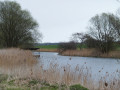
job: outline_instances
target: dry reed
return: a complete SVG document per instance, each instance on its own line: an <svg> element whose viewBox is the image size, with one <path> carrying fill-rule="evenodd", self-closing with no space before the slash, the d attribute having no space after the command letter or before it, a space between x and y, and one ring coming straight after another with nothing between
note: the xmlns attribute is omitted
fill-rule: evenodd
<svg viewBox="0 0 120 90"><path fill-rule="evenodd" d="M15 49L11 48L12 49L4 49L0 50L0 67L7 67L8 68L17 66L26 65L30 66L35 64L36 62L37 64L37 60L35 60L35 58L33 56L31 51L25 50L27 51L19 49Z"/></svg>
<svg viewBox="0 0 120 90"><path fill-rule="evenodd" d="M48 65L47 69L44 69L44 63L41 62L39 65L32 66L36 62L36 58L33 57L31 52L30 51L26 51L18 49L11 49L3 50L5 49L1 50L0 51L0 67L3 67L1 68L0 69L0 73L4 74L8 74L10 77L11 75L13 76L8 79L12 80L10 79L17 79L15 80L22 79L31 79L38 80L42 82L46 82L50 84L53 84L64 85L64 84L68 86L75 84L80 84L88 88L90 89L88 90L119 90L120 86L120 79L119 75L118 78L114 77L109 80L106 78L110 76L107 72L105 77L100 77L102 78L98 81L96 81L91 77L91 73L89 68L85 67L81 67L81 68L77 65L73 70L70 65L65 65L67 66L60 67L59 64L53 64L53 62L49 62L49 67ZM117 70L115 74L117 73L118 75L120 74L119 70ZM24 60L26 60L26 64L22 64L25 63ZM8 67L12 66L12 69ZM30 63L31 66L29 66ZM5 68L6 66L7 68L7 69ZM28 63L28 66L27 64Z"/></svg>
<svg viewBox="0 0 120 90"><path fill-rule="evenodd" d="M110 51L110 52L105 54L104 52L104 54L94 49L84 49L80 50L67 50L61 53L63 54L60 55L69 56L76 56L89 57L96 57L109 58L120 58L120 51L116 50L117 51Z"/></svg>
<svg viewBox="0 0 120 90"><path fill-rule="evenodd" d="M58 50L56 49L39 49L36 51L41 52L58 52Z"/></svg>

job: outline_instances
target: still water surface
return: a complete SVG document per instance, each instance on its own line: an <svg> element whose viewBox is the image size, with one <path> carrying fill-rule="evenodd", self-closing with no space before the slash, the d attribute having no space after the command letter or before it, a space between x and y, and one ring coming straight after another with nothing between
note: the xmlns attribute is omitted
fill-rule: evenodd
<svg viewBox="0 0 120 90"><path fill-rule="evenodd" d="M72 67L70 68L74 68L78 65L81 69L81 67L87 68L85 67L89 68L90 71L93 77L103 77L107 74L105 73L110 73L108 74L113 76L111 77L115 76L119 76L116 74L120 74L120 59L103 58L101 58L88 57L84 57L68 56L62 56L57 54L59 53L51 52L34 52L35 55L39 55L40 53L40 57L39 60L41 60L44 65L44 67L45 67L49 66L50 62L59 64L60 67L64 66L69 65Z"/></svg>

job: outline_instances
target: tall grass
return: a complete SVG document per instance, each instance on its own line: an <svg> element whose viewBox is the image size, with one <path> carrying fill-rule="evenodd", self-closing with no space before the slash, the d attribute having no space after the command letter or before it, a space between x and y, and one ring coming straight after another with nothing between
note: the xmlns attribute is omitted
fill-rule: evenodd
<svg viewBox="0 0 120 90"><path fill-rule="evenodd" d="M37 59L33 57L31 51L26 51L18 49L2 49L4 50L0 50L0 73L2 74L6 74L9 76L9 80L20 80L15 82L19 83L18 82L23 84L30 80L36 80L44 83L45 82L46 82L52 85L53 84L58 84L59 86L64 85L69 86L75 84L80 84L88 88L90 89L88 90L119 90L120 86L119 87L120 81L120 76L118 76L111 78L108 80L107 78L110 76L109 73L106 73L106 76L101 78L100 80L96 81L94 79L91 75L92 73L89 68L85 67L84 66L80 68L78 65L73 69L70 65L62 66L64 67L58 66L60 65L52 62L49 62L49 65L45 70L44 65L46 63L38 62L41 64L37 65L36 62L37 64ZM117 70L114 74L118 73L118 75L120 74L119 70ZM26 82L23 81L26 80ZM10 68L11 67L13 68Z"/></svg>
<svg viewBox="0 0 120 90"><path fill-rule="evenodd" d="M39 52L58 52L58 50L56 49L46 49L42 48L37 50Z"/></svg>
<svg viewBox="0 0 120 90"><path fill-rule="evenodd" d="M37 60L35 60L35 58L33 56L31 51L26 51L19 49L3 49L1 50L0 51L0 66L3 67L9 67L7 68L12 67L24 65L26 65L30 66L35 64L36 62L37 64Z"/></svg>
<svg viewBox="0 0 120 90"><path fill-rule="evenodd" d="M76 56L89 57L96 57L109 58L120 58L120 51L118 50L111 51L108 53L102 53L94 49L82 49L80 50L67 50L63 52L62 51L62 55L67 56Z"/></svg>

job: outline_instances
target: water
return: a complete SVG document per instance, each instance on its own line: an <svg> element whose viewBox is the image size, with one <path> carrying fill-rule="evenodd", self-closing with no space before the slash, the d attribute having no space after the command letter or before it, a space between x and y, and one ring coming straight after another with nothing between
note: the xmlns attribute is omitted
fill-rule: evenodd
<svg viewBox="0 0 120 90"><path fill-rule="evenodd" d="M35 56L36 55L40 54L40 56L39 60L42 60L42 64L43 62L45 67L47 67L48 66L50 62L60 64L58 65L62 67L63 66L70 65L72 69L73 68L74 68L78 65L80 67L89 68L89 70L90 70L93 77L95 78L104 77L108 72L110 76L111 74L111 77L117 76L117 74L120 74L120 59L103 58L101 58L88 57L84 57L68 56L62 56L57 54L59 53L49 52L34 52Z"/></svg>

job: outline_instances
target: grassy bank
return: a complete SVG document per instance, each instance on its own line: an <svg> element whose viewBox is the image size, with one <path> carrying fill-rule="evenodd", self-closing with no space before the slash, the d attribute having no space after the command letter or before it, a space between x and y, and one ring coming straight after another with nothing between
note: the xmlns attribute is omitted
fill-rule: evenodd
<svg viewBox="0 0 120 90"><path fill-rule="evenodd" d="M108 53L104 53L104 54L100 52L95 50L96 49L83 49L81 50L67 50L61 53L61 55L68 56L75 56L88 57L95 57L108 58L120 58L120 50L117 50L111 51Z"/></svg>
<svg viewBox="0 0 120 90"><path fill-rule="evenodd" d="M84 49L79 50L81 49L73 50L67 50L62 52L61 55L66 56L75 56L88 57L95 57L108 58L120 58L120 50L116 49L118 50L111 51L108 53L104 53L104 54L94 49L88 49L82 48ZM59 53L58 49L49 49L41 48L43 49L39 49L36 51L41 52L58 52Z"/></svg>
<svg viewBox="0 0 120 90"><path fill-rule="evenodd" d="M39 45L41 46L36 46L36 48L40 48L36 51L43 52L58 52L58 45Z"/></svg>
<svg viewBox="0 0 120 90"><path fill-rule="evenodd" d="M70 65L59 67L59 64L53 62L49 62L48 68L46 70L44 67L45 63L43 63L40 59L39 61L39 65L37 65L37 58L33 57L31 51L26 51L18 49L2 49L4 50L0 50L0 89L4 90L87 90L86 88L87 88L90 90L119 90L120 86L119 87L120 79L120 78L116 78L120 73L118 69L114 74L117 76L109 79L111 80L108 81L108 77L111 76L109 73L106 73L106 76L101 78L99 81L95 82L95 81L91 76L92 73L90 72L91 70L85 66L86 62L83 66L84 67L79 67L78 65L73 69L72 70ZM99 70L98 73L100 73ZM34 64L33 62L34 60ZM83 87L81 86L85 86Z"/></svg>
<svg viewBox="0 0 120 90"><path fill-rule="evenodd" d="M72 85L68 87L66 85L62 85L60 86L56 84L52 85L48 84L50 83L39 81L40 80L28 79L15 79L9 80L9 77L6 75L0 74L0 90L87 90L89 89L85 88L82 86L78 84L74 85Z"/></svg>
<svg viewBox="0 0 120 90"><path fill-rule="evenodd" d="M67 76L69 72L65 71L66 75L64 74L61 76L60 72L58 72L57 64L53 64L51 63L49 68L46 71L43 67L43 63L41 61L41 65L38 66L37 63L37 58L33 57L32 52L27 50L15 49L4 49L0 50L0 89L5 90L69 90L67 89L74 90L70 88L80 88L84 90L88 90L87 89L79 85L75 86L70 86L74 84L70 84L69 79L71 77L67 78L66 74Z"/></svg>
<svg viewBox="0 0 120 90"><path fill-rule="evenodd" d="M37 50L39 52L58 52L58 49L50 49L42 48Z"/></svg>
<svg viewBox="0 0 120 90"><path fill-rule="evenodd" d="M77 50L68 50L64 51L61 53L60 54L64 56L74 56L89 57L94 57L109 58L120 58L120 45L117 44L113 45L117 48L116 49L112 51L111 51L108 53L104 53L104 54L100 52L97 50L93 49L89 49L84 45L83 44L82 49L78 48L82 46L78 46ZM41 48L36 51L40 52L58 52L59 54L58 45L40 45L42 46L37 46L37 48Z"/></svg>

